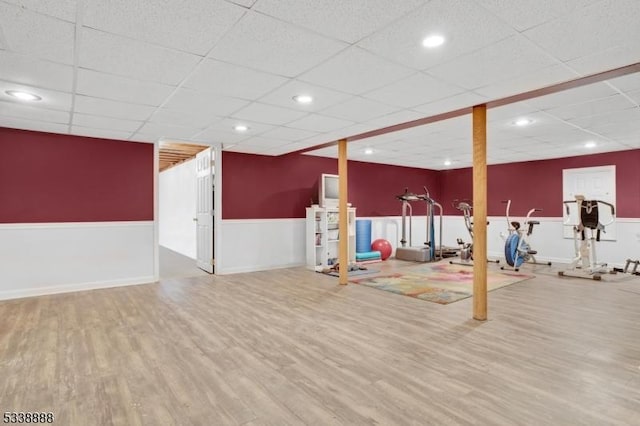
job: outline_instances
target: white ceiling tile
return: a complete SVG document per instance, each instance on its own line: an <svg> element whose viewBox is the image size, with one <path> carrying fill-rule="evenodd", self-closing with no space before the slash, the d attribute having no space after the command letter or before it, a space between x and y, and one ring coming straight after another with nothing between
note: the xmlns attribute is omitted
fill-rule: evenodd
<svg viewBox="0 0 640 426"><path fill-rule="evenodd" d="M31 55L56 62L68 64L73 64L74 24L33 12L27 9L0 2L0 25L8 50L18 53Z"/></svg>
<svg viewBox="0 0 640 426"><path fill-rule="evenodd" d="M163 123L182 126L200 128L204 128L221 119L221 117L213 115L206 109L199 109L192 111L187 111L175 110L164 108L162 108L155 111L149 119L150 122Z"/></svg>
<svg viewBox="0 0 640 426"><path fill-rule="evenodd" d="M356 122L366 122L378 117L393 113L398 111L398 107L393 107L376 101L370 100L360 97L354 97L344 102L326 109L322 111L322 114L338 118L350 120Z"/></svg>
<svg viewBox="0 0 640 426"><path fill-rule="evenodd" d="M462 88L449 84L424 73L417 73L384 87L365 94L365 97L389 104L401 107L408 108L432 102L464 92Z"/></svg>
<svg viewBox="0 0 640 426"><path fill-rule="evenodd" d="M571 120L569 122L582 128L593 129L602 126L607 126L616 123L627 123L631 122L636 123L640 123L640 108L636 107L631 107L627 109L614 111L609 111L604 114L595 115L583 117L579 117Z"/></svg>
<svg viewBox="0 0 640 426"><path fill-rule="evenodd" d="M537 0L534 4L524 1L502 0L483 0L478 2L482 6L501 18L519 31L522 31L571 13L575 13L579 9L600 0Z"/></svg>
<svg viewBox="0 0 640 426"><path fill-rule="evenodd" d="M351 121L343 120L314 113L295 121L288 123L288 127L289 127L318 132L327 132L340 129L355 124Z"/></svg>
<svg viewBox="0 0 640 426"><path fill-rule="evenodd" d="M121 140L126 141L132 136L131 132L127 132L121 131L104 129L100 128L93 128L78 126L72 126L70 133L75 135L82 136L98 138L110 139L115 140Z"/></svg>
<svg viewBox="0 0 640 426"><path fill-rule="evenodd" d="M640 26L637 18L640 14L640 3L636 0L605 0L577 10L573 13L525 31L524 35L560 60L567 61L600 52L618 44L640 39Z"/></svg>
<svg viewBox="0 0 640 426"><path fill-rule="evenodd" d="M376 118L366 123L369 127L369 129L363 131L375 130L381 128L395 125L400 124L426 117L425 115L411 110L402 110L386 115Z"/></svg>
<svg viewBox="0 0 640 426"><path fill-rule="evenodd" d="M383 56L416 69L422 70L437 64L445 62L458 56L484 47L515 34L515 30L474 2L463 0L432 0L419 9L396 21L386 28L361 41L358 45ZM435 33L441 34L447 39L443 46L429 50L422 47L422 41L425 37Z"/></svg>
<svg viewBox="0 0 640 426"><path fill-rule="evenodd" d="M527 100L526 103L543 110L574 104L586 102L595 99L605 98L616 94L616 91L604 83L596 83L589 85L580 87L564 91Z"/></svg>
<svg viewBox="0 0 640 426"><path fill-rule="evenodd" d="M152 0L87 0L83 22L85 26L185 51L201 55L205 55L240 18L245 12L245 8L220 0L192 0L164 1L160 2Z"/></svg>
<svg viewBox="0 0 640 426"><path fill-rule="evenodd" d="M309 83L293 79L260 99L260 102L279 106L298 109L302 111L316 112L344 101L348 99L352 96L344 93L322 87ZM293 97L298 95L308 95L313 97L313 102L309 104L299 104L294 101Z"/></svg>
<svg viewBox="0 0 640 426"><path fill-rule="evenodd" d="M535 107L520 101L519 103L510 104L495 108L488 109L487 114L487 120L490 126L496 123L499 125L504 122L511 123L520 118L527 118L533 114L538 113L538 109Z"/></svg>
<svg viewBox="0 0 640 426"><path fill-rule="evenodd" d="M258 13L248 12L240 21L211 52L209 57L288 77L294 77L320 63L345 48L346 44L336 41Z"/></svg>
<svg viewBox="0 0 640 426"><path fill-rule="evenodd" d="M86 68L107 73L120 75L141 80L153 81L171 85L178 85L189 73L201 59L200 56L162 47L139 41L83 27L81 34L79 52L79 67Z"/></svg>
<svg viewBox="0 0 640 426"><path fill-rule="evenodd" d="M423 0L407 0L390 2L386 0L261 0L253 9L285 21L308 28L322 34L352 43L359 40L423 4Z"/></svg>
<svg viewBox="0 0 640 426"><path fill-rule="evenodd" d="M300 141L319 134L317 132L313 132L305 130L297 129L286 127L277 127L272 130L266 132L262 134L263 137L274 139L289 141Z"/></svg>
<svg viewBox="0 0 640 426"><path fill-rule="evenodd" d="M84 95L115 100L120 101L148 105L159 106L173 91L174 87L156 83L132 79L79 68L77 80L77 93Z"/></svg>
<svg viewBox="0 0 640 426"><path fill-rule="evenodd" d="M192 140L200 142L215 143L223 144L225 146L232 144L236 144L240 142L249 138L250 136L245 134L241 134L233 133L226 131L222 131L211 129L205 129L205 130L193 136Z"/></svg>
<svg viewBox="0 0 640 426"><path fill-rule="evenodd" d="M0 51L0 63L2 63L0 70L0 79L44 88L69 92L72 90L73 72L72 66L65 65L41 60L29 56L13 54L7 51Z"/></svg>
<svg viewBox="0 0 640 426"><path fill-rule="evenodd" d="M354 94L361 94L386 85L401 79L413 73L410 69L392 63L357 47L351 47L304 74L299 79L347 93Z"/></svg>
<svg viewBox="0 0 640 426"><path fill-rule="evenodd" d="M530 72L527 71L514 78L496 81L486 86L475 89L474 92L493 100L517 94L571 80L580 76L564 64L556 64Z"/></svg>
<svg viewBox="0 0 640 426"><path fill-rule="evenodd" d="M611 69L629 65L638 62L640 55L640 43L632 42L617 44L605 50L595 52L567 62L565 63L570 67L583 75L587 75L596 73Z"/></svg>
<svg viewBox="0 0 640 426"><path fill-rule="evenodd" d="M303 111L298 111L260 103L253 103L248 106L240 110L233 114L233 117L238 119L254 121L274 125L280 125L288 123L307 115L307 113Z"/></svg>
<svg viewBox="0 0 640 426"><path fill-rule="evenodd" d="M490 99L473 92L464 92L464 93L426 104L414 107L413 109L427 116L430 116L457 110L462 108L471 107L488 101Z"/></svg>
<svg viewBox="0 0 640 426"><path fill-rule="evenodd" d="M71 108L72 98L71 94L57 91L38 88L23 84L19 84L0 80L0 99L4 101L18 105L26 105L38 108L43 108L66 111L70 111ZM41 97L42 99L36 102L29 102L21 101L5 93L10 90L15 90L28 92Z"/></svg>
<svg viewBox="0 0 640 426"><path fill-rule="evenodd" d="M542 51L531 42L520 36L514 36L467 55L461 56L446 63L430 68L429 73L442 80L452 82L471 90L504 80L514 78L531 73L538 70L558 63Z"/></svg>
<svg viewBox="0 0 640 426"><path fill-rule="evenodd" d="M129 140L132 141L141 142L152 143L159 140L157 136L140 133L138 132L130 137Z"/></svg>
<svg viewBox="0 0 640 426"><path fill-rule="evenodd" d="M270 148L264 151L268 155L277 155L277 156L290 153L307 147L307 145L302 143L297 142L295 143L290 143L276 147Z"/></svg>
<svg viewBox="0 0 640 426"><path fill-rule="evenodd" d="M190 88L227 96L245 99L256 99L285 83L287 79L283 77L223 62L209 59L205 59L185 82L182 87Z"/></svg>
<svg viewBox="0 0 640 426"><path fill-rule="evenodd" d="M2 0L4 1L30 10L36 12L71 22L75 22L76 12L76 7L79 0Z"/></svg>
<svg viewBox="0 0 640 426"><path fill-rule="evenodd" d="M569 120L603 114L613 111L617 111L627 109L634 106L628 99L623 96L618 94L605 98L597 99L592 101L549 109L545 111L563 120Z"/></svg>
<svg viewBox="0 0 640 426"><path fill-rule="evenodd" d="M54 123L40 121L36 121L32 119L26 119L11 117L0 115L0 127L12 128L19 129L53 133L64 134L68 132L68 124ZM0 111L2 108L0 102Z"/></svg>
<svg viewBox="0 0 640 426"><path fill-rule="evenodd" d="M77 95L75 98L74 112L118 118L144 121L149 118L156 108L151 106L115 101L87 96Z"/></svg>
<svg viewBox="0 0 640 426"><path fill-rule="evenodd" d="M213 116L226 116L246 106L250 102L243 100L219 95L207 94L195 90L182 88L177 90L163 106L166 108L189 112L195 110L201 110L206 111Z"/></svg>
<svg viewBox="0 0 640 426"><path fill-rule="evenodd" d="M203 130L198 128L159 123L147 122L140 128L139 133L150 135L160 138L164 138L183 139L188 140Z"/></svg>
<svg viewBox="0 0 640 426"><path fill-rule="evenodd" d="M239 145L248 145L260 148L261 149L266 149L278 147L285 145L291 142L283 139L269 138L260 135L258 136L251 137L239 143Z"/></svg>
<svg viewBox="0 0 640 426"><path fill-rule="evenodd" d="M628 75L609 80L607 82L613 85L617 89L624 93L629 92L640 90L640 72ZM638 56L640 59L640 54Z"/></svg>
<svg viewBox="0 0 640 426"><path fill-rule="evenodd" d="M235 118L226 118L221 120L220 120L213 123L207 127L206 131L214 132L231 133L237 136L234 140L243 140L263 133L276 128L275 126L258 122L247 120L242 120ZM240 124L247 126L248 130L245 132L235 132L234 127Z"/></svg>
<svg viewBox="0 0 640 426"><path fill-rule="evenodd" d="M627 96L637 103L638 104L640 104L640 90L636 90L638 91L634 91L627 93Z"/></svg>
<svg viewBox="0 0 640 426"><path fill-rule="evenodd" d="M258 0L229 0L230 2L243 6L247 8L251 8L256 2Z"/></svg>
<svg viewBox="0 0 640 426"><path fill-rule="evenodd" d="M226 151L239 153L243 153L261 155L267 155L265 151L267 151L269 147L261 147L252 145L240 144L233 144L223 150Z"/></svg>
<svg viewBox="0 0 640 426"><path fill-rule="evenodd" d="M0 116L19 118L29 120L64 124L69 122L70 114L69 112L48 109L42 108L38 108L33 106L0 101Z"/></svg>
<svg viewBox="0 0 640 426"><path fill-rule="evenodd" d="M131 133L135 131L142 125L142 121L127 120L123 119L98 116L94 115L75 113L72 118L72 126L76 126L126 132Z"/></svg>

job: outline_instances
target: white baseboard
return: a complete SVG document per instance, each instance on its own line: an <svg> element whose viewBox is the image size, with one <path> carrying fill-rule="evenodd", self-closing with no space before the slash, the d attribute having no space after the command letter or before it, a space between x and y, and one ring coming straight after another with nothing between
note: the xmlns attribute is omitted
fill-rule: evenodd
<svg viewBox="0 0 640 426"><path fill-rule="evenodd" d="M0 292L0 300L6 300L47 295L83 291L125 286L147 284L155 282L154 276L148 276L121 280L104 281L85 283L78 283L66 285L51 286L35 288L19 289Z"/></svg>

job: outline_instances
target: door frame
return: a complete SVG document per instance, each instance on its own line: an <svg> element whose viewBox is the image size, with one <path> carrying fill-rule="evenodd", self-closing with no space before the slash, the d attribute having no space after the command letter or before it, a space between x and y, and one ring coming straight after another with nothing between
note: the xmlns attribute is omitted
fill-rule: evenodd
<svg viewBox="0 0 640 426"><path fill-rule="evenodd" d="M222 155L223 145L219 143L215 143L199 141L183 141L171 139L175 142L197 143L211 147L214 157L214 183L215 187L214 198L214 247L213 254L215 261L214 270L214 274L219 274L222 269L220 256L221 252L220 245L222 241L221 237L222 221ZM159 172L159 150L160 140L154 141L154 175L153 184L154 188L153 192L154 196L154 211L153 230L154 234L153 253L153 259L154 281L159 281ZM197 267L195 260L194 267Z"/></svg>

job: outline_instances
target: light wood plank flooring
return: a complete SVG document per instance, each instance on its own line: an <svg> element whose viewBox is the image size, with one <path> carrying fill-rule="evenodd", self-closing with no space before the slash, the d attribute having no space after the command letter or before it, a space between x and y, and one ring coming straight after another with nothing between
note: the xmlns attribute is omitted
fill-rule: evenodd
<svg viewBox="0 0 640 426"><path fill-rule="evenodd" d="M472 299L441 305L356 285L337 286L337 279L298 268L258 273L165 280L152 284L0 302L0 411L53 411L59 425L299 425L367 424L406 425L640 425L640 277L608 276L601 282L558 278L551 269L538 267L536 278L489 293L489 322L471 321Z"/></svg>

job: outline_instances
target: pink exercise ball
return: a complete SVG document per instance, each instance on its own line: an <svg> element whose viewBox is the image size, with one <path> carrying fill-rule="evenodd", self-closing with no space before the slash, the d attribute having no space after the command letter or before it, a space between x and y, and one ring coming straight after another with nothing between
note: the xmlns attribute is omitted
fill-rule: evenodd
<svg viewBox="0 0 640 426"><path fill-rule="evenodd" d="M372 242L371 247L371 251L379 251L381 254L381 260L385 260L391 256L392 251L392 247L389 241L382 239L377 239Z"/></svg>

